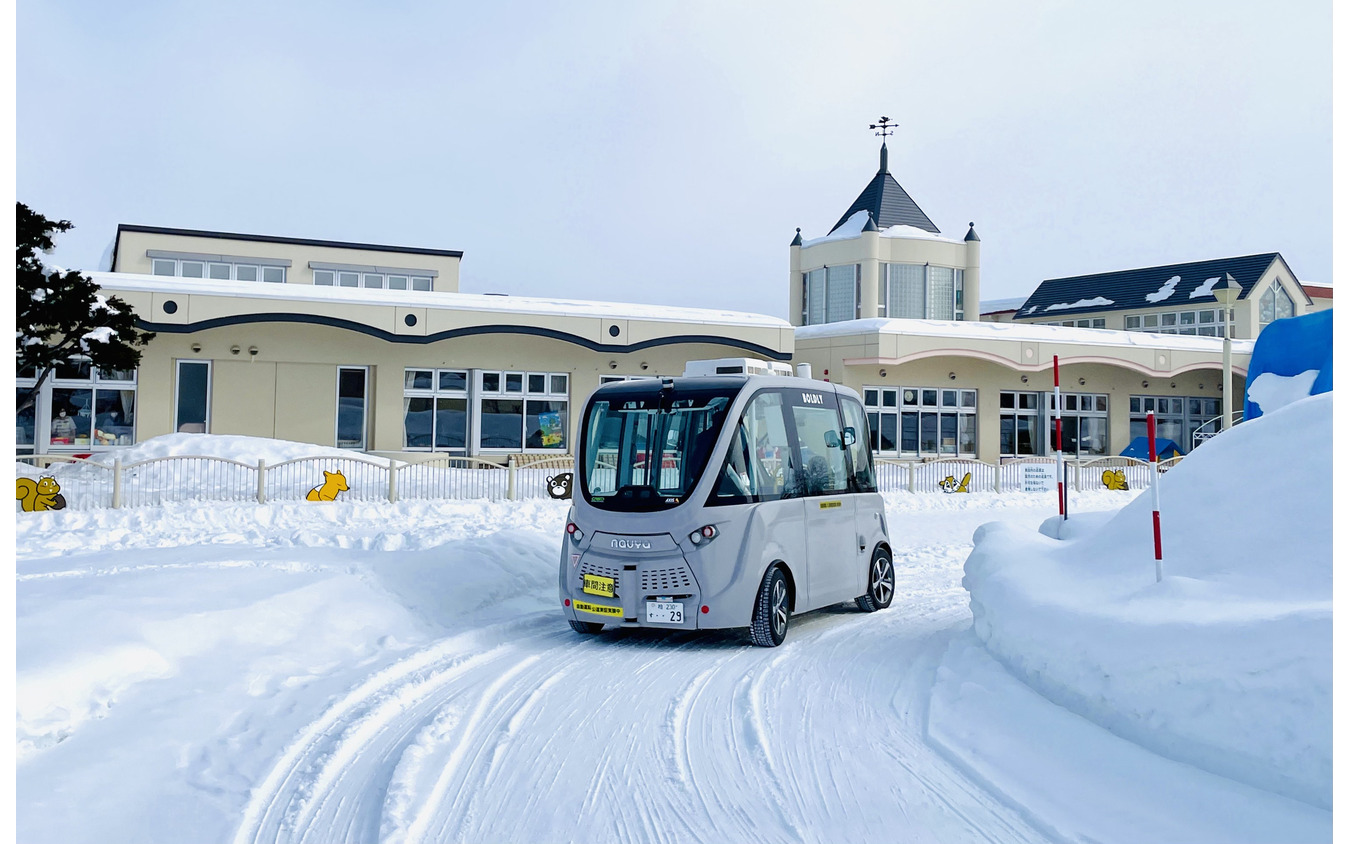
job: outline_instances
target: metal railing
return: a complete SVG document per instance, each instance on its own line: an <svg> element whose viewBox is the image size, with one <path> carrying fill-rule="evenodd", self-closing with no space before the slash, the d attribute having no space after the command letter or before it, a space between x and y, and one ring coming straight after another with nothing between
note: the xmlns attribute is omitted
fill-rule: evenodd
<svg viewBox="0 0 1350 844"><path fill-rule="evenodd" d="M1222 421L1224 417L1220 414L1202 424L1193 431L1191 447L1192 450L1222 432ZM1244 412L1240 410L1234 410L1231 415L1229 428L1235 426L1244 420Z"/></svg>
<svg viewBox="0 0 1350 844"><path fill-rule="evenodd" d="M548 498L567 489L560 477L574 472L572 455L510 455L505 464L478 458L440 454L385 456L355 452L349 456L303 457L272 464L201 455L166 456L126 463L117 457L108 462L58 455L17 455L16 477L31 479L34 489L44 476L54 479L65 508L78 510L149 506L175 502L223 502L374 501L476 499L516 500ZM882 492L951 493L1046 491L1053 488L1054 457L1011 458L997 464L956 457L921 460L876 459L874 465L878 487ZM1066 461L1069 481L1075 491L1146 488L1149 482L1148 463L1133 458L1114 456ZM20 507L36 493L21 481L15 500ZM1160 461L1160 471L1168 470L1183 458Z"/></svg>

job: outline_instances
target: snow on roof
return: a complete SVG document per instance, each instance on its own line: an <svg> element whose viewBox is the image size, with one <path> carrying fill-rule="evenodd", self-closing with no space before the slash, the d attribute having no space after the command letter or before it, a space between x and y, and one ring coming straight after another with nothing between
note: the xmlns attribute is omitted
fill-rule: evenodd
<svg viewBox="0 0 1350 844"><path fill-rule="evenodd" d="M1213 295L1213 288L1216 283L1220 281L1220 277L1216 276L1207 279L1189 294L1189 298L1198 298Z"/></svg>
<svg viewBox="0 0 1350 844"><path fill-rule="evenodd" d="M1025 303L1028 297L1026 296L980 301L980 310L981 314L985 314L1020 309Z"/></svg>
<svg viewBox="0 0 1350 844"><path fill-rule="evenodd" d="M1168 279L1156 292L1146 295L1145 298L1149 303L1156 303L1167 299L1171 297L1181 279L1180 275L1175 275Z"/></svg>
<svg viewBox="0 0 1350 844"><path fill-rule="evenodd" d="M267 284L258 282L188 279L125 273L89 273L101 287L124 291L165 292L279 300L325 301L361 305L430 307L438 309L565 316L786 328L791 325L783 319L760 314L673 306L603 302L545 297L529 297L443 292L423 292L317 286L297 283Z"/></svg>
<svg viewBox="0 0 1350 844"><path fill-rule="evenodd" d="M1115 301L1098 296L1091 299L1081 299L1072 303L1059 303L1048 305L1044 308L1045 311L1086 308L1091 307L1103 307L1112 305Z"/></svg>
<svg viewBox="0 0 1350 844"><path fill-rule="evenodd" d="M852 239L860 236L867 222L869 211L860 209L852 215L842 224L831 233L819 238L804 240L801 246L805 248L827 242ZM881 237L894 238L910 238L952 243L962 242L944 237L910 225L894 225L878 231Z"/></svg>
<svg viewBox="0 0 1350 844"><path fill-rule="evenodd" d="M1147 332L1082 328L1036 324L975 321L948 321L879 318L837 322L795 328L796 341L872 333L956 338L974 340L999 340L1023 342L1039 342L1102 346L1143 347L1222 352L1223 338L1182 335L1166 335ZM1233 353L1251 355L1255 340L1232 340Z"/></svg>

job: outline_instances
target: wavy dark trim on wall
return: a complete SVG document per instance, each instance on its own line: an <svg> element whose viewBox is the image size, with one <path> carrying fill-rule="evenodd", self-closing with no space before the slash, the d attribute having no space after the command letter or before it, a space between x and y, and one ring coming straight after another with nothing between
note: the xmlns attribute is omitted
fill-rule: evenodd
<svg viewBox="0 0 1350 844"><path fill-rule="evenodd" d="M259 323L302 323L350 330L393 343L422 344L469 336L495 334L517 334L543 337L573 344L597 352L628 353L668 345L699 343L725 346L744 350L772 360L791 361L791 353L778 352L758 344L715 335L675 335L629 344L604 344L562 331L532 326L514 325L480 325L448 330L426 335L396 334L358 322L338 318L306 314L268 313L223 317L186 324L160 323L138 320L139 327L145 330L165 334L183 334L236 325Z"/></svg>

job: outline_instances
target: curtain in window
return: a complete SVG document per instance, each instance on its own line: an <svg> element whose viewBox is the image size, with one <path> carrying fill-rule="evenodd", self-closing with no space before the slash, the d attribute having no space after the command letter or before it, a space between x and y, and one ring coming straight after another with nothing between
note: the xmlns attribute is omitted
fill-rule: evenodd
<svg viewBox="0 0 1350 844"><path fill-rule="evenodd" d="M954 318L954 269L945 267L929 266L929 318L939 320L950 320Z"/></svg>
<svg viewBox="0 0 1350 844"><path fill-rule="evenodd" d="M888 264L887 271L889 300L888 305L888 315L895 318L920 319L925 317L924 265Z"/></svg>
<svg viewBox="0 0 1350 844"><path fill-rule="evenodd" d="M854 319L856 315L855 296L856 265L849 265L827 267L826 322L835 322Z"/></svg>

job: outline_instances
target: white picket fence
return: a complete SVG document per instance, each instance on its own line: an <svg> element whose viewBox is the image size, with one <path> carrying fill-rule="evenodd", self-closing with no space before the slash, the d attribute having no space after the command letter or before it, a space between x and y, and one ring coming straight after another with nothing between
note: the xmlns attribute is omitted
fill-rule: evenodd
<svg viewBox="0 0 1350 844"><path fill-rule="evenodd" d="M319 500L360 501L390 501L426 499L524 499L549 497L549 478L572 471L573 459L564 455L520 459L513 454L505 465L477 458L432 454L410 460L355 453L341 457L304 457L271 464L261 460L254 463L203 455L168 456L127 463L116 457L110 462L57 455L17 455L16 477L37 481L47 475L55 480L68 510L150 506L173 502L282 502L307 500L312 493ZM16 492L16 507L21 501L22 491Z"/></svg>
<svg viewBox="0 0 1350 844"><path fill-rule="evenodd" d="M549 479L573 472L573 458L567 454L518 459L513 454L505 465L477 458L432 454L411 459L357 453L341 457L304 457L273 464L194 455L154 458L126 464L116 457L110 463L57 455L18 455L16 476L37 481L44 476L55 478L68 510L152 506L172 502L289 502L306 500L312 492L319 500L376 501L465 499L537 499L550 497ZM969 459L943 459L923 461L875 460L878 487L882 492L907 491L912 493L1015 492L1036 488L1037 481L1027 479L1026 466L1047 467L1053 474L1054 458L1034 456L995 464ZM1067 463L1067 475L1074 491L1148 487L1149 463L1129 457L1104 457ZM1164 472L1182 458L1159 463Z"/></svg>

